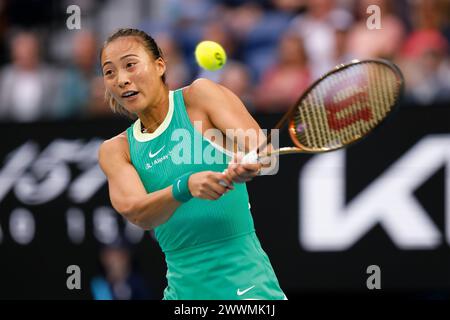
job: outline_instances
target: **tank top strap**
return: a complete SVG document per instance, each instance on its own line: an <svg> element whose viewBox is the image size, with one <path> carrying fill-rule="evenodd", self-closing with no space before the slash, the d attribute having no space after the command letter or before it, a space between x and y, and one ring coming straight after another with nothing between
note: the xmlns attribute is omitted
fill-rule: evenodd
<svg viewBox="0 0 450 320"><path fill-rule="evenodd" d="M181 88L174 91L174 97L173 95L174 102L174 106L176 117L176 119L178 127L185 128L192 128L192 123L187 112L186 107L184 100L183 93L183 88Z"/></svg>

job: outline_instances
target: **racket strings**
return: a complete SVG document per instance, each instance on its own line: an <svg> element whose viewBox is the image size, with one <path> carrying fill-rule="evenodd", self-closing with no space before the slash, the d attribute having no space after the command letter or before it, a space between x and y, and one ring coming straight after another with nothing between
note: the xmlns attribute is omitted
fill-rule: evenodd
<svg viewBox="0 0 450 320"><path fill-rule="evenodd" d="M292 120L292 125L295 133L295 137L300 145L312 151L322 151L328 149L334 149L353 142L369 132L386 116L397 100L400 90L400 82L396 73L391 69L383 64L368 62L351 66L338 72L331 74L320 82L302 99Z"/></svg>

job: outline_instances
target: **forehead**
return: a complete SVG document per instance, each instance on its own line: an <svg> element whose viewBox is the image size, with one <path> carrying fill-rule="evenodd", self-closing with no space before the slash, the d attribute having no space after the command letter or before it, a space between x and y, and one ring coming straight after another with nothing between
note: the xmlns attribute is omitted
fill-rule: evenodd
<svg viewBox="0 0 450 320"><path fill-rule="evenodd" d="M134 54L140 56L146 55L147 54L144 46L140 40L133 37L129 36L127 37L121 37L114 40L106 45L102 52L101 58L102 62L107 61L112 61L120 59L123 55Z"/></svg>

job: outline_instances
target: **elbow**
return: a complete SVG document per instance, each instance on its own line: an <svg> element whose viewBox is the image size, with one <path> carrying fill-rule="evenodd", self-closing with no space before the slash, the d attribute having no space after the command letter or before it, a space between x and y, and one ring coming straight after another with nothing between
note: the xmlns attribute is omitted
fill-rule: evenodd
<svg viewBox="0 0 450 320"><path fill-rule="evenodd" d="M143 215L141 212L137 201L132 200L128 200L121 203L117 203L113 204L114 209L129 222L145 230L150 230L154 227L149 223L148 219L144 219Z"/></svg>
<svg viewBox="0 0 450 320"><path fill-rule="evenodd" d="M113 201L113 199L111 199L112 205L116 211L126 218L129 219L133 217L135 212L136 212L135 206L133 201L128 200L124 201Z"/></svg>

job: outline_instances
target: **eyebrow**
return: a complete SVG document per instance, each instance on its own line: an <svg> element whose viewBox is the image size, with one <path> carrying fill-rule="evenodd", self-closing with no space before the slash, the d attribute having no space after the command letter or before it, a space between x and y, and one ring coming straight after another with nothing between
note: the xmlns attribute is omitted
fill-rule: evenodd
<svg viewBox="0 0 450 320"><path fill-rule="evenodd" d="M128 54L126 55L121 57L120 60L122 60L128 57L133 56L138 57L137 55L133 54ZM103 67L107 64L112 63L111 61L107 61L103 63L102 67Z"/></svg>

